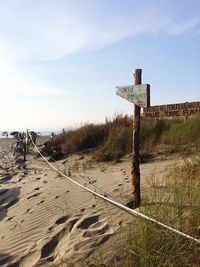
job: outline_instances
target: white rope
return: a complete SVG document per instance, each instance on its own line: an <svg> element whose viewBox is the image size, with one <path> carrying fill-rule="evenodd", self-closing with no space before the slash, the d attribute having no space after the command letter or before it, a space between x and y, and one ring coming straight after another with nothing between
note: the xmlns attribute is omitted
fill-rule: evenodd
<svg viewBox="0 0 200 267"><path fill-rule="evenodd" d="M200 244L200 240L193 237L180 231L175 229L156 220L137 211L129 208L122 204L114 200L100 194L80 184L69 177L60 171L56 168L45 158L37 147L34 143L30 134L29 132L29 134L30 138L34 146L34 147L41 156L46 162L49 166L61 175L66 178L73 183L84 189L89 192L117 207L126 212L136 217L144 219L156 224L177 234L183 237L193 241L199 244Z"/></svg>

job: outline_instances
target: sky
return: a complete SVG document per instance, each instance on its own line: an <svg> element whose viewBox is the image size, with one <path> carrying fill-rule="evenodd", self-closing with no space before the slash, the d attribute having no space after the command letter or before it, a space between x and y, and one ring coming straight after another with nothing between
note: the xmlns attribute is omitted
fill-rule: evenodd
<svg viewBox="0 0 200 267"><path fill-rule="evenodd" d="M200 0L62 0L0 0L0 130L12 130L22 128L36 129L77 127L86 123L95 123L104 122L106 117L111 119L116 114L133 114L133 104L121 98L115 94L116 86L123 85L130 85L134 83L133 71L138 68L142 68L142 83L151 85L151 105L196 101L200 101Z"/></svg>

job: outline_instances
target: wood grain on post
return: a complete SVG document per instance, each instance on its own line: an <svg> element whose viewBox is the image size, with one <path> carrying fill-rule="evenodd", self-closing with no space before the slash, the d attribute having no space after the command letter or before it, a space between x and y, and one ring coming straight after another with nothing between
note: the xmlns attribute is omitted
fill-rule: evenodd
<svg viewBox="0 0 200 267"><path fill-rule="evenodd" d="M140 117L141 109L139 106L135 105L134 104L133 132L133 141L132 154L133 152L132 161L132 169L131 174L132 174L133 194L133 208L135 208L139 207L141 202L140 189L140 171L139 160L140 162L139 156L140 136ZM135 85L141 84L142 80L142 70L140 69L136 69L134 74L135 78Z"/></svg>

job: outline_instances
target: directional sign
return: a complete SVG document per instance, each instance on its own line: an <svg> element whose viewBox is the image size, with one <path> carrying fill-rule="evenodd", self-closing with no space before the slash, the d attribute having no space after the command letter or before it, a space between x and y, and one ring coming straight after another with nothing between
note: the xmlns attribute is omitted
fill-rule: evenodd
<svg viewBox="0 0 200 267"><path fill-rule="evenodd" d="M143 108L151 106L150 105L150 85L148 84L141 84L137 85L119 86L116 87L116 94L121 97L125 99L134 104Z"/></svg>

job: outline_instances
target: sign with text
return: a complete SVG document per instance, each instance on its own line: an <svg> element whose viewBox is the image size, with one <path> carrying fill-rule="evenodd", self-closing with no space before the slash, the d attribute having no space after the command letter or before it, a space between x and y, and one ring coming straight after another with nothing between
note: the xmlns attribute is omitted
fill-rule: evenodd
<svg viewBox="0 0 200 267"><path fill-rule="evenodd" d="M144 118L152 118L179 117L185 117L197 114L200 114L200 102L188 102L184 103L172 104L153 106L149 107L144 109Z"/></svg>
<svg viewBox="0 0 200 267"><path fill-rule="evenodd" d="M125 99L134 104L143 108L151 106L150 105L150 85L148 84L138 84L140 85L136 85L118 86L116 88L116 94L121 97Z"/></svg>

